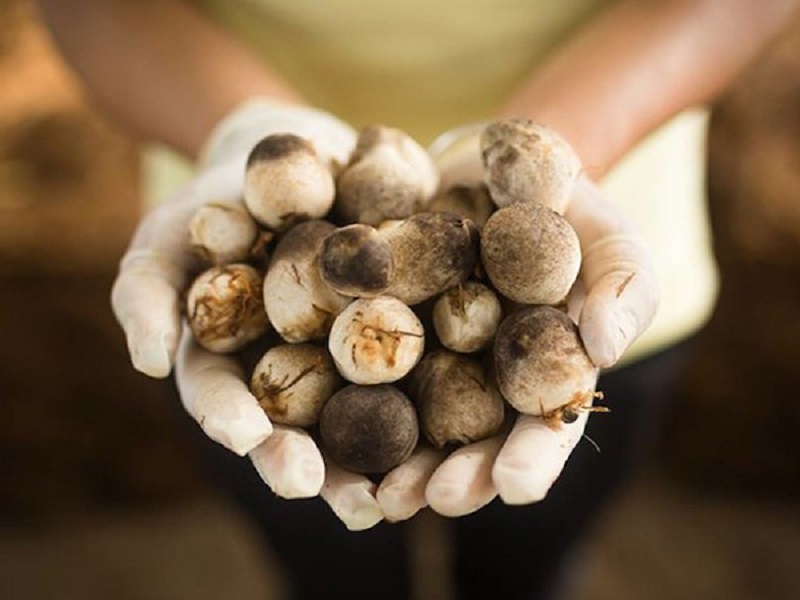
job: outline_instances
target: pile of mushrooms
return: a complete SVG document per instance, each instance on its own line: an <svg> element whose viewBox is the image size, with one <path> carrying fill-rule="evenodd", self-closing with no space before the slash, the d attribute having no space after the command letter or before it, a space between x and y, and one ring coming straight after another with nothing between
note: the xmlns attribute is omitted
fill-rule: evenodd
<svg viewBox="0 0 800 600"><path fill-rule="evenodd" d="M272 135L257 143L248 158L243 199L236 205L207 205L197 211L188 230L192 245L209 267L195 278L186 295L186 316L197 343L211 352L237 353L249 345L267 349L251 373L250 389L272 422L310 429L329 458L352 472L383 474L406 460L420 442L447 449L484 439L499 432L514 411L540 416L553 429L570 425L582 410L591 410L597 373L564 306L580 269L581 253L577 236L562 214L581 164L568 144L551 131L528 120L514 119L490 124L481 137L486 185L438 190L438 174L426 151L405 133L381 125L364 128L347 166L323 162L309 143L293 135Z"/></svg>

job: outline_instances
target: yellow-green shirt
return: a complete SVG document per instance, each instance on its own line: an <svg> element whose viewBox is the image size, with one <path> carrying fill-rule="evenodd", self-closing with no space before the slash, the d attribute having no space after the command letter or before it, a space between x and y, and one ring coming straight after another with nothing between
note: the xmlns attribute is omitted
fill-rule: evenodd
<svg viewBox="0 0 800 600"><path fill-rule="evenodd" d="M289 80L313 105L328 111L357 127L377 122L401 128L424 144L450 128L490 117L545 53L603 3L593 0L350 0L195 0L196 4L238 36Z"/></svg>

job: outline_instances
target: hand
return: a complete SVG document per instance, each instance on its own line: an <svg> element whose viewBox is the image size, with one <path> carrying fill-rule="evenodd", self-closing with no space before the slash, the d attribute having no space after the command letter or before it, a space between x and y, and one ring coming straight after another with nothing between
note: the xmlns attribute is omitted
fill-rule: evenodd
<svg viewBox="0 0 800 600"><path fill-rule="evenodd" d="M350 530L371 527L383 517L374 496L375 486L367 479L326 464L311 437L302 430L271 424L247 386L242 368L234 357L209 353L194 342L189 328L181 324L181 294L196 260L189 246L188 225L197 208L211 202L222 205L240 202L244 186L245 164L248 152L259 139L273 133L291 133L302 136L313 145L318 155L332 166L345 163L355 143L356 135L347 125L326 114L310 109L254 102L233 114L214 132L206 154L206 168L172 198L144 216L121 263L112 293L112 303L115 314L126 335L131 358L135 368L152 377L166 377L174 366L183 405L210 438L242 456L248 455L264 481L278 495L288 499L321 495Z"/></svg>
<svg viewBox="0 0 800 600"><path fill-rule="evenodd" d="M429 447L420 447L408 461L387 475L378 489L377 497L387 520L397 521L409 518L426 505L444 516L459 516L473 512L489 503L498 495L508 504L527 504L543 499L563 469L570 454L582 436L589 412L582 412L577 421L552 430L539 416L519 415L510 430L485 440L465 446L448 456ZM582 265L579 278L569 298L569 312L577 324L590 358L599 367L607 367L616 363L627 348L649 325L655 315L659 295L656 277L648 254L633 225L612 202L604 198L599 188L584 176L580 176L573 187L565 215L576 231L582 247ZM431 149L440 167L443 186L458 183L476 184L484 180L477 135L484 126L475 126L460 130Z"/></svg>

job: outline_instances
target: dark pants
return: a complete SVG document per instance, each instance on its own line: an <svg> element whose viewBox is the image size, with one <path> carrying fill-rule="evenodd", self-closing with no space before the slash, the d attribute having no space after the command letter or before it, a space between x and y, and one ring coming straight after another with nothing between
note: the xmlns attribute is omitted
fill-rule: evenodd
<svg viewBox="0 0 800 600"><path fill-rule="evenodd" d="M577 445L563 473L543 502L523 507L507 507L497 500L477 513L454 521L456 588L460 598L550 599L562 580L563 569L573 547L630 472L654 436L656 422L686 352L686 343L632 365L603 375L598 385L613 413L592 415L585 433L599 445L600 453L586 439ZM202 445L211 455L221 485L252 519L286 566L294 598L380 598L384 600L409 598L409 582L405 525L382 523L367 532L349 533L320 499L284 501L271 494L250 464L209 442Z"/></svg>

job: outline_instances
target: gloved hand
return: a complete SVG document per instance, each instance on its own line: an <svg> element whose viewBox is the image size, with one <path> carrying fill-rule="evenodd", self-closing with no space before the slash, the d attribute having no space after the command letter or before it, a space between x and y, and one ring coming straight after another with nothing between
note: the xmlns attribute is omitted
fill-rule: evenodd
<svg viewBox="0 0 800 600"><path fill-rule="evenodd" d="M180 297L196 259L189 246L188 225L197 208L209 202L222 205L241 201L244 185L245 164L249 151L262 137L276 133L291 133L309 140L319 157L334 170L346 163L356 141L356 134L348 125L321 111L258 100L245 104L220 123L209 140L199 174L173 197L144 216L125 255L112 291L112 306L115 314L126 335L132 362L139 371L154 377L166 377L175 365L177 381L184 407L209 437L240 455L248 455L263 479L277 495L287 498L311 497L320 494L350 530L371 527L383 517L374 496L375 486L369 480L327 464L310 436L298 429L271 424L245 382L243 370L234 357L209 353L194 342L188 327L181 322Z"/></svg>
<svg viewBox="0 0 800 600"><path fill-rule="evenodd" d="M561 472L570 454L582 436L588 417L588 411L582 411L576 422L552 430L539 416L519 415L511 429L486 440L464 446L449 456L428 447L420 447L408 461L387 475L378 489L377 497L387 520L397 521L409 518L426 505L444 516L459 516L474 512L499 496L507 504L526 504L542 500ZM577 233L582 248L582 265L579 279L569 297L569 311L578 326L589 356L597 367L608 367L616 363L627 348L649 326L656 312L659 296L657 281L649 255L634 226L614 204L605 198L597 186L582 174L572 188L565 216ZM475 185L485 180L478 138L485 125L477 124L443 135L429 150L439 166L443 190L454 184ZM513 166L508 179L514 179Z"/></svg>

